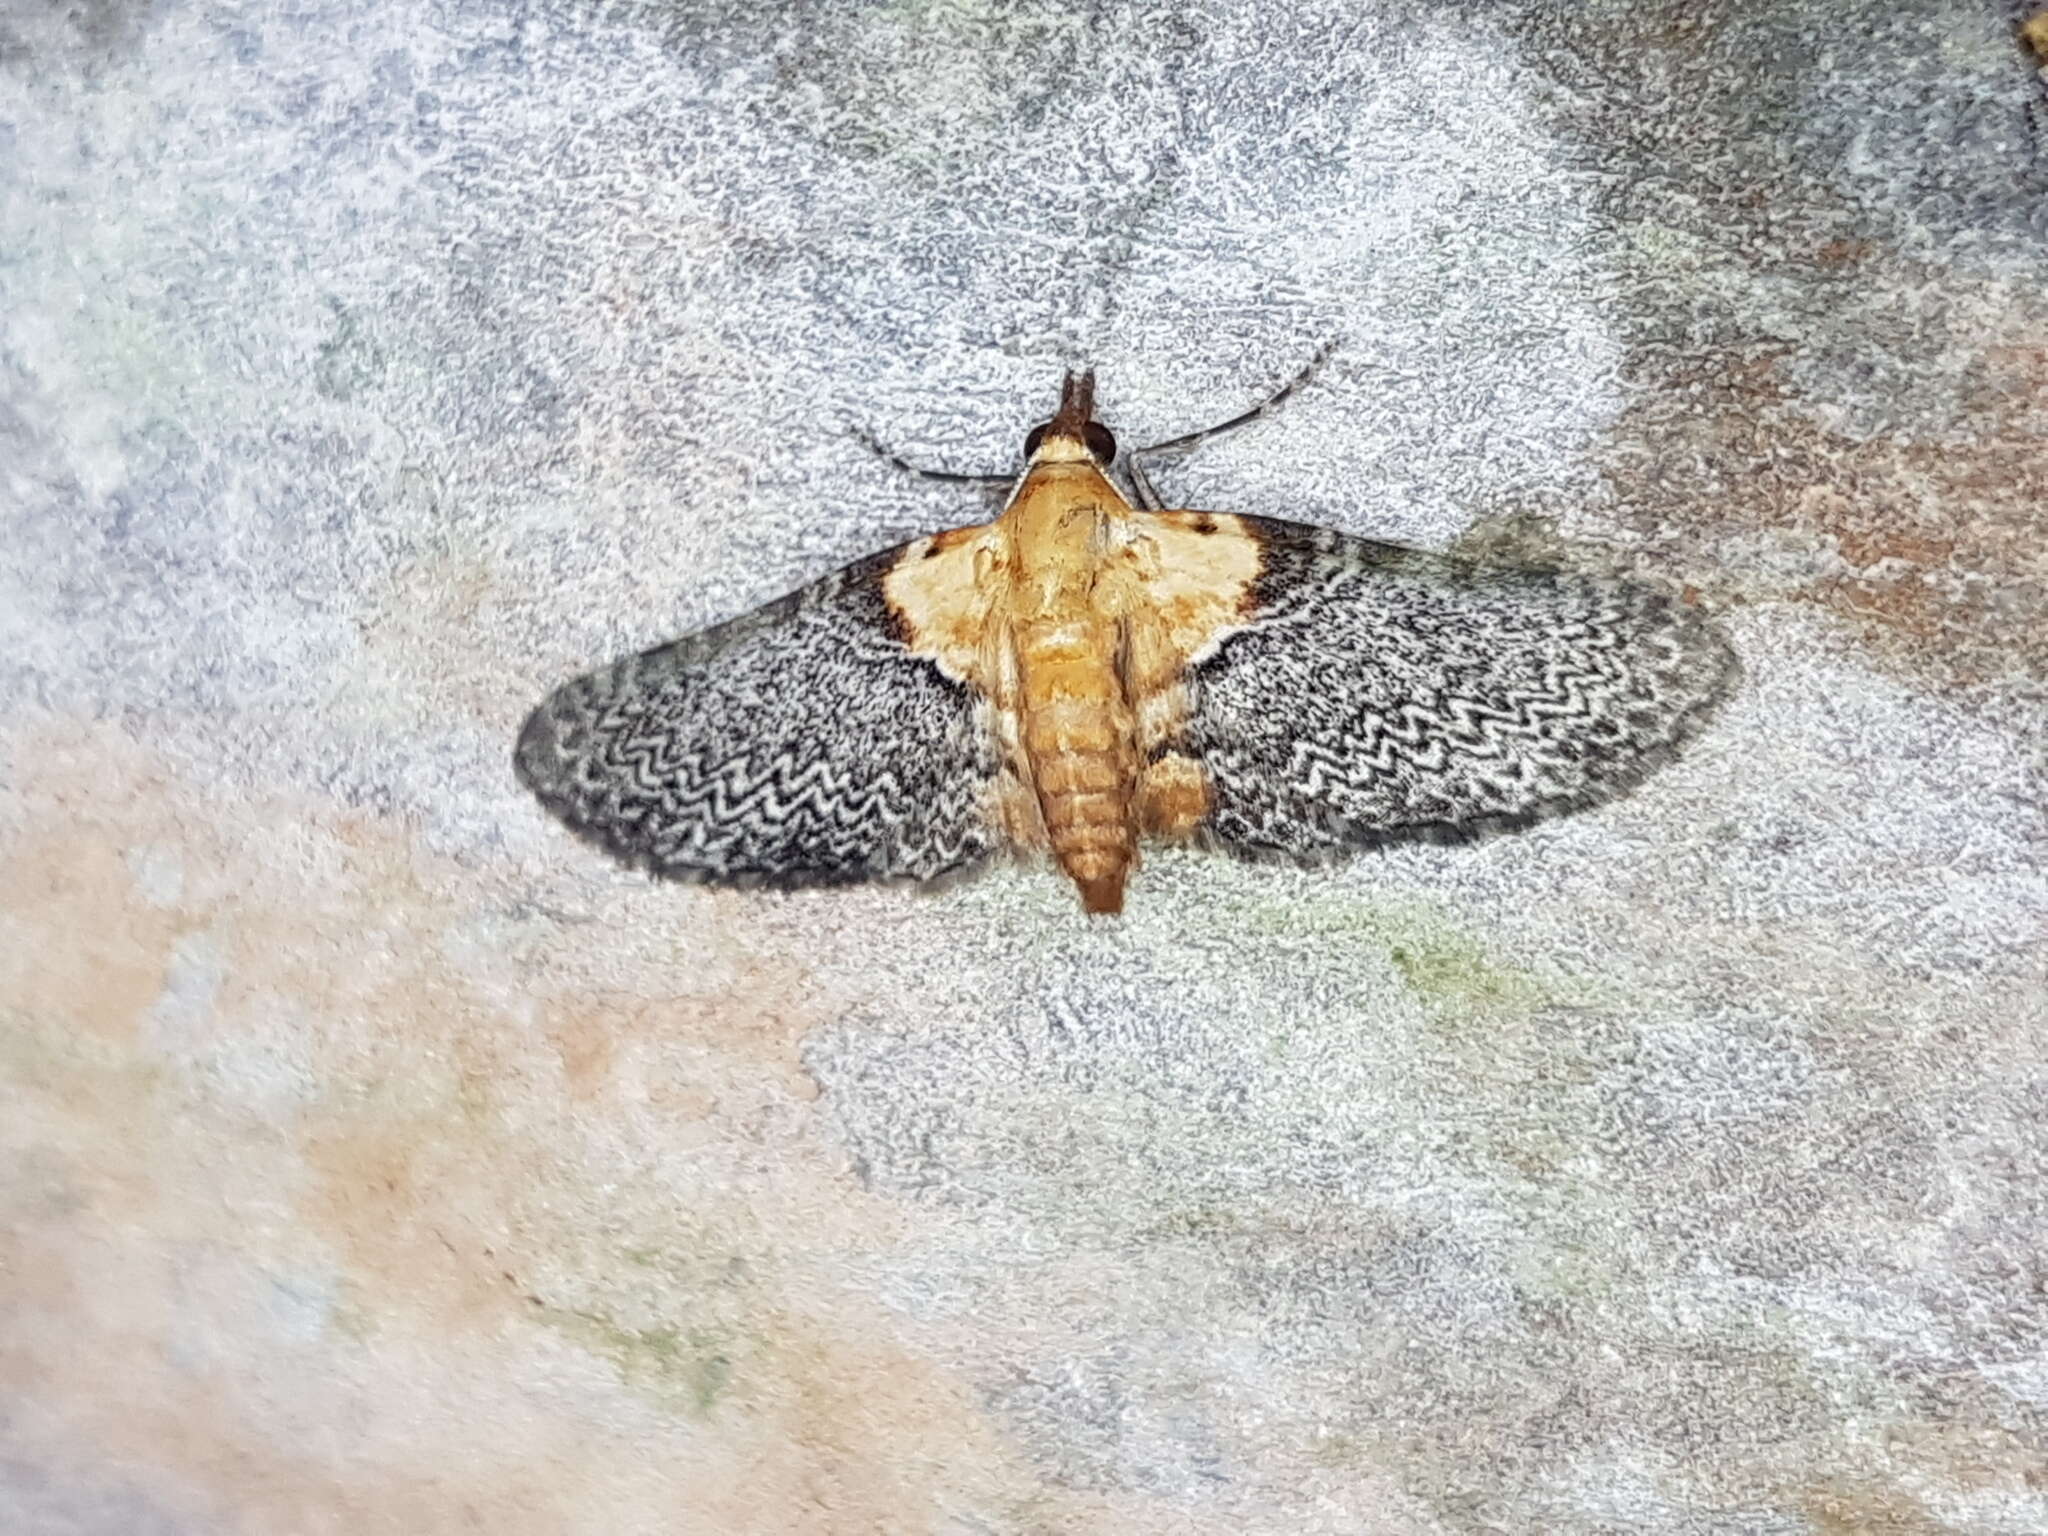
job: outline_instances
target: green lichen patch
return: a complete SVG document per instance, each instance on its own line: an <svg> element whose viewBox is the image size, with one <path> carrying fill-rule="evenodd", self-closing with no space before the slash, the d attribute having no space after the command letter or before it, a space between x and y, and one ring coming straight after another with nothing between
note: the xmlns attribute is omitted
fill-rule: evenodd
<svg viewBox="0 0 2048 1536"><path fill-rule="evenodd" d="M666 1324L643 1328L628 1327L602 1311L542 1306L539 1316L546 1325L613 1363L625 1383L700 1419L712 1413L731 1385L734 1367L731 1336L723 1329L682 1327Z"/></svg>

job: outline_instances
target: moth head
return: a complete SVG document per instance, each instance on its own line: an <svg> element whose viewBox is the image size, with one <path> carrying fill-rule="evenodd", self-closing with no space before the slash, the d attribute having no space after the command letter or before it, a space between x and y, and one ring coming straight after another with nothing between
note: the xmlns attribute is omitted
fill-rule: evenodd
<svg viewBox="0 0 2048 1536"><path fill-rule="evenodd" d="M1092 370L1077 375L1069 371L1064 380L1060 408L1051 419L1033 428L1026 436L1023 450L1027 462L1036 462L1042 457L1049 461L1092 459L1097 466L1105 469L1116 459L1116 438L1105 425L1093 419L1095 377Z"/></svg>

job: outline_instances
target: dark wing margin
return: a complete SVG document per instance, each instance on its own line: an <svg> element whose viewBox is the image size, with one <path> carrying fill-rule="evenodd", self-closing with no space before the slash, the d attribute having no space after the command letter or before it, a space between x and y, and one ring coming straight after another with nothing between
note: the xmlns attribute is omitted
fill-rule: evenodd
<svg viewBox="0 0 2048 1536"><path fill-rule="evenodd" d="M1211 784L1207 839L1239 855L1313 861L1351 849L1408 841L1456 842L1519 828L1620 797L1669 759L1700 730L1740 675L1735 657L1719 630L1671 595L1631 581L1553 571L1505 568L1379 544L1311 525L1247 517L1240 520L1260 544L1260 566L1243 623L1188 669L1190 704L1182 749L1201 761Z"/></svg>
<svg viewBox="0 0 2048 1536"><path fill-rule="evenodd" d="M999 845L985 808L999 756L977 692L906 649L881 585L900 549L867 558L765 607L572 680L552 693L528 718L514 751L517 776L558 819L623 862L663 877L737 885L809 886L887 879L933 880L980 865Z"/></svg>

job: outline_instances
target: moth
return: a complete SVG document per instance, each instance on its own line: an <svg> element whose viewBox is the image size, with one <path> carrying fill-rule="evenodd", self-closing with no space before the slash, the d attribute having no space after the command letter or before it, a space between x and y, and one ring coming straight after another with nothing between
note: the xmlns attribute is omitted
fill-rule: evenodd
<svg viewBox="0 0 2048 1536"><path fill-rule="evenodd" d="M569 681L527 719L514 753L518 777L557 818L622 861L672 879L795 887L883 879L929 882L974 871L1004 850L1047 853L1091 913L1119 913L1143 841L1198 842L1239 856L1313 862L1403 841L1462 841L1596 805L1627 792L1696 733L1734 682L1737 664L1718 629L1671 595L1635 581L1466 561L1273 518L1164 508L1135 455L1118 467L1115 437L1094 415L1094 374L1067 375L1057 412L1025 438L1025 463L998 517L871 555L759 609Z"/></svg>

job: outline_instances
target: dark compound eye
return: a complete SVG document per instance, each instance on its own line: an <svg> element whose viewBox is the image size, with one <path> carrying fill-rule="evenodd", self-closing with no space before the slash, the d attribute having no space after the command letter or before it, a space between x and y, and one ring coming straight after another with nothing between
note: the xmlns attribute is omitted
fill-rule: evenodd
<svg viewBox="0 0 2048 1536"><path fill-rule="evenodd" d="M1028 460L1038 449L1050 424L1046 422L1036 426L1029 431L1024 442L1024 457Z"/></svg>

